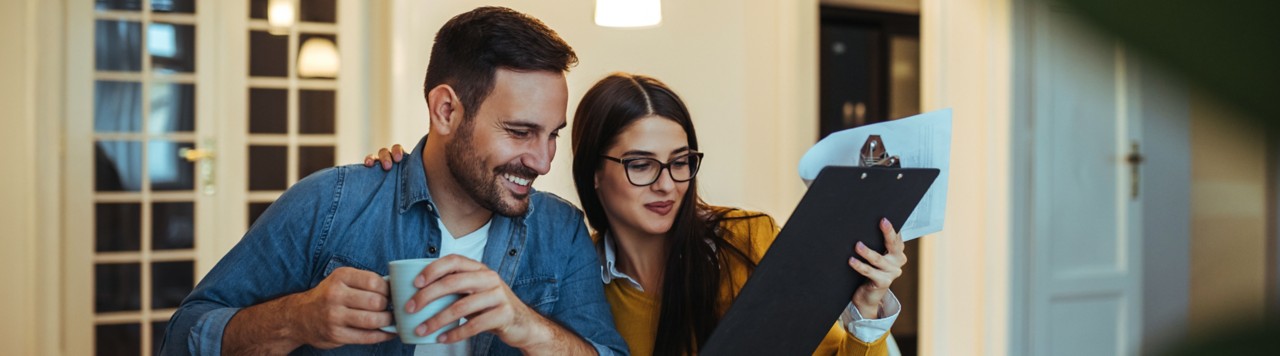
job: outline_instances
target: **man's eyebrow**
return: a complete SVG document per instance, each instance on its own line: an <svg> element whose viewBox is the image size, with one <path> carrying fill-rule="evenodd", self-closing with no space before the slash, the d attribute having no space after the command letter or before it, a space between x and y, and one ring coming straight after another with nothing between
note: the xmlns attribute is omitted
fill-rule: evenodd
<svg viewBox="0 0 1280 356"><path fill-rule="evenodd" d="M533 131L541 132L543 129L542 125L531 121L527 121L519 119L514 119L510 120L502 121L502 126L509 128L524 128ZM554 130L559 130L563 129L568 126L566 121L557 126Z"/></svg>
<svg viewBox="0 0 1280 356"><path fill-rule="evenodd" d="M528 130L533 131L539 132L543 130L543 126L540 124L534 122L517 119L507 120L501 122L501 125L505 128L523 128Z"/></svg>

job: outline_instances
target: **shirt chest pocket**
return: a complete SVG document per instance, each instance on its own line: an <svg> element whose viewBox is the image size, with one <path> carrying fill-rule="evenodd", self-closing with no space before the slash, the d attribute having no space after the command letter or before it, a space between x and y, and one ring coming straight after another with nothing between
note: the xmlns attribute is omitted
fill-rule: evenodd
<svg viewBox="0 0 1280 356"><path fill-rule="evenodd" d="M555 305L559 298L559 292L558 279L553 276L533 276L519 279L512 285L512 290L524 303L540 313L544 315L549 315L555 310Z"/></svg>
<svg viewBox="0 0 1280 356"><path fill-rule="evenodd" d="M333 255L326 263L318 276L312 280L311 287L313 288L330 275L336 270L343 267L350 267L360 270L372 272L381 276L386 274L385 266L380 269L373 268L366 263L362 263L340 255Z"/></svg>

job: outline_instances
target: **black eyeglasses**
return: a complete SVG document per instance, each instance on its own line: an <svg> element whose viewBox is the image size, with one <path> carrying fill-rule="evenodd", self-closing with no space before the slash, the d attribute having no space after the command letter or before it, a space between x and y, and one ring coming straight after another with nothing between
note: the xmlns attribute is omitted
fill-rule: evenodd
<svg viewBox="0 0 1280 356"><path fill-rule="evenodd" d="M693 179L697 174L703 153L691 151L687 154L676 158L667 163L663 163L653 158L642 157L622 159L604 155L600 157L623 165L628 179L631 184L637 186L648 186L657 181L662 171L666 170L674 182L687 182Z"/></svg>

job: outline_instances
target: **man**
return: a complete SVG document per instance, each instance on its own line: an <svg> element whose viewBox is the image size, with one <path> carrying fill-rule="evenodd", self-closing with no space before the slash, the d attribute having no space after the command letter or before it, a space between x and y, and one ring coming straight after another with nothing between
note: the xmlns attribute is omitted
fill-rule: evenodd
<svg viewBox="0 0 1280 356"><path fill-rule="evenodd" d="M506 8L485 7L454 17L437 32L424 87L430 118L430 134L417 144L417 156L387 172L348 165L324 170L298 182L273 203L242 239L205 277L172 317L162 349L163 354L271 354L326 351L336 354L409 354L415 352L493 354L624 354L627 348L616 331L599 282L599 265L580 211L554 195L531 190L533 179L548 172L559 132L566 125L567 91L565 73L577 60L571 48L542 22ZM412 311L441 296L460 293L463 297L413 331L422 336L466 317L463 325L442 335L440 345L403 345L395 335L377 330L392 323L386 281L387 261L442 256L414 281L421 289L405 307Z"/></svg>

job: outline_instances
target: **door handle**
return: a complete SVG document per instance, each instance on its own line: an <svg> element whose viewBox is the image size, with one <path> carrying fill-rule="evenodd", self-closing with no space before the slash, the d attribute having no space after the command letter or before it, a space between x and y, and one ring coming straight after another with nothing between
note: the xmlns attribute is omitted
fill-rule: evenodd
<svg viewBox="0 0 1280 356"><path fill-rule="evenodd" d="M182 158L197 165L198 175L201 187L200 190L204 195L212 195L216 192L216 187L213 173L216 156L213 149L214 141L210 139L206 139L203 143L204 149L182 148L178 150L177 155Z"/></svg>
<svg viewBox="0 0 1280 356"><path fill-rule="evenodd" d="M1144 162L1145 158L1140 152L1139 143L1134 140L1131 144L1131 152L1127 155L1126 160L1130 167L1131 173L1131 199L1137 199L1140 191L1140 164Z"/></svg>
<svg viewBox="0 0 1280 356"><path fill-rule="evenodd" d="M178 155L183 158L190 162L196 162L208 159L212 159L214 156L213 152L208 150L187 148L185 147L178 150Z"/></svg>

